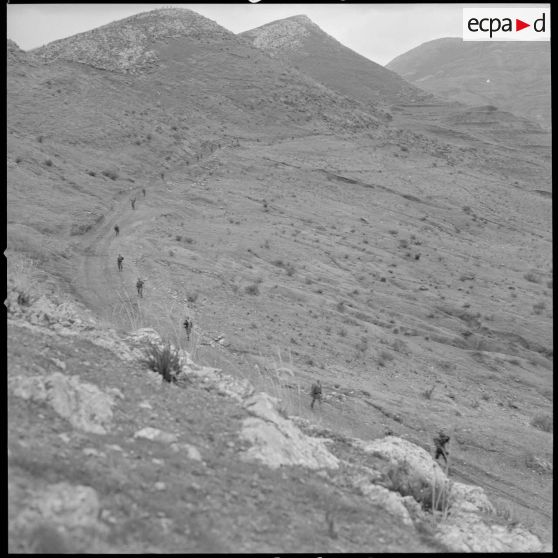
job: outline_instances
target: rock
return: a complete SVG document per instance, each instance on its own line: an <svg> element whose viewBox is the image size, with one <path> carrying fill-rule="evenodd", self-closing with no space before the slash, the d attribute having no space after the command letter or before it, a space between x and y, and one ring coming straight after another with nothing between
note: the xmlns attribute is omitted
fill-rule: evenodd
<svg viewBox="0 0 558 558"><path fill-rule="evenodd" d="M120 389L115 387L114 387L106 389L108 390L105 391L112 396L120 399L123 400L125 399L124 395Z"/></svg>
<svg viewBox="0 0 558 558"><path fill-rule="evenodd" d="M76 428L89 432L99 434L106 434L112 420L112 413L113 399L93 384L81 382L77 376L68 376L59 372L56 372L48 376L17 377L11 378L10 385L15 395L24 399L40 402L46 401L59 415L66 419Z"/></svg>
<svg viewBox="0 0 558 558"><path fill-rule="evenodd" d="M153 441L164 443L170 443L177 442L178 436L174 434L165 432L158 429L150 427L146 427L138 431L134 434L134 438L141 438Z"/></svg>
<svg viewBox="0 0 558 558"><path fill-rule="evenodd" d="M103 530L103 526L98 521L100 505L97 493L92 487L81 485L73 485L66 482L49 485L35 494L28 506L19 514L15 521L16 525L21 528L26 528L44 521L60 525L66 528L90 528Z"/></svg>
<svg viewBox="0 0 558 558"><path fill-rule="evenodd" d="M544 549L541 541L533 534L522 527L509 528L501 525L487 525L478 514L467 512L451 513L447 520L443 521L439 524L435 538L451 549L456 552L540 552Z"/></svg>
<svg viewBox="0 0 558 558"><path fill-rule="evenodd" d="M190 444L184 443L173 443L171 446L174 451L178 452L182 450L186 451L188 458L193 460L202 462L202 457L198 449L194 446Z"/></svg>
<svg viewBox="0 0 558 558"><path fill-rule="evenodd" d="M160 481L159 481L154 484L154 489L158 491L163 491L167 488L165 483Z"/></svg>
<svg viewBox="0 0 558 558"><path fill-rule="evenodd" d="M237 379L224 373L220 370L208 367L202 367L192 366L189 355L183 351L185 364L182 371L187 375L197 377L203 382L207 384L218 393L222 395L228 396L240 401L249 397L254 393L254 389L251 383L245 379Z"/></svg>
<svg viewBox="0 0 558 558"><path fill-rule="evenodd" d="M458 510L473 512L488 513L494 513L494 508L482 488L478 486L468 485L453 481L450 485L450 491L449 500L451 508L451 512L454 513Z"/></svg>
<svg viewBox="0 0 558 558"><path fill-rule="evenodd" d="M391 464L391 468L388 474L392 484L391 488L405 496L409 495L419 502L428 502L431 497L431 490L434 483L437 491L448 486L448 480L444 472L427 451L411 442L395 436L387 436L387 437L369 442L361 441L354 443L364 451L382 458Z"/></svg>
<svg viewBox="0 0 558 558"><path fill-rule="evenodd" d="M66 433L60 433L62 434L58 434L59 438L66 444L70 442L70 436Z"/></svg>
<svg viewBox="0 0 558 558"><path fill-rule="evenodd" d="M81 451L87 456L105 457L105 453L101 452L94 448L85 448Z"/></svg>
<svg viewBox="0 0 558 558"><path fill-rule="evenodd" d="M66 371L66 364L62 361L56 358L52 357L51 358L51 362L52 360L53 364L62 370Z"/></svg>
<svg viewBox="0 0 558 558"><path fill-rule="evenodd" d="M408 511L402 500L402 496L383 487L371 483L367 479L363 478L355 481L355 485L368 500L375 505L384 509L392 515L398 518L406 525L412 525L413 523Z"/></svg>
<svg viewBox="0 0 558 558"><path fill-rule="evenodd" d="M138 406L139 408L151 410L152 408L151 404L147 401L143 401L138 404Z"/></svg>
<svg viewBox="0 0 558 558"><path fill-rule="evenodd" d="M292 421L284 418L278 413L275 406L278 400L265 393L257 393L244 402L244 406L253 416L244 419L240 435L241 439L251 444L250 448L241 455L243 459L260 461L272 468L277 468L282 465L299 465L313 469L330 468L338 468L338 459L328 451L324 439L314 438L304 435Z"/></svg>
<svg viewBox="0 0 558 558"><path fill-rule="evenodd" d="M115 451L123 452L124 451L119 445L115 444L110 444L106 445L106 448Z"/></svg>

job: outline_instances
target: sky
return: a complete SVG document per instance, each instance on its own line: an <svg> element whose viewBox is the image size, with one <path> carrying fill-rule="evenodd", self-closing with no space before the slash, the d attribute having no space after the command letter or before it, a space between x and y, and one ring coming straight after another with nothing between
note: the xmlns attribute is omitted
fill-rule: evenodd
<svg viewBox="0 0 558 558"><path fill-rule="evenodd" d="M351 4L342 2L323 4L286 3L279 4L252 3L248 1L224 4L199 4L193 3L171 4L156 3L130 4L7 4L7 37L13 40L25 51L139 13L162 7L182 7L190 9L214 21L232 32L237 33L260 26L271 21L299 14L305 14L327 33L346 46L375 62L384 65L397 56L423 43L437 38L462 36L462 8L477 6L488 7L492 4ZM499 7L516 6L548 6L548 4L511 4L494 4Z"/></svg>

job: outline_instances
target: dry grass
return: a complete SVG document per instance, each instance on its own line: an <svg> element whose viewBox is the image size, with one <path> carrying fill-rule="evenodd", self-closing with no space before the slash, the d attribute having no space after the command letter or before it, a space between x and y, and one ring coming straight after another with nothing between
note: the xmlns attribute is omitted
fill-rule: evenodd
<svg viewBox="0 0 558 558"><path fill-rule="evenodd" d="M171 383L176 383L177 378L181 371L181 362L179 350L167 342L161 347L155 344L150 344L144 351L145 357L143 362L152 370L161 375L164 381Z"/></svg>

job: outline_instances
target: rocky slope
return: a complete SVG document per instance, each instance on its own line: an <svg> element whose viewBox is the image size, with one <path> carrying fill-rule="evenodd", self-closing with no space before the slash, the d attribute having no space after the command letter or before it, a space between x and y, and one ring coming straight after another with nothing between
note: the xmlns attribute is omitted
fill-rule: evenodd
<svg viewBox="0 0 558 558"><path fill-rule="evenodd" d="M473 105L491 105L530 119L547 129L551 128L550 79L550 44L545 42L465 42L458 38L443 38L427 42L399 56L385 66L418 87L442 97Z"/></svg>
<svg viewBox="0 0 558 558"><path fill-rule="evenodd" d="M494 514L494 508L480 488L450 481L425 450L403 439L391 436L371 442L329 436L305 420L293 421L277 408L278 400L218 370L196 365L186 351L181 351L182 368L177 385L161 383L161 377L144 368L142 349L150 342L162 346L161 337L152 329L138 329L124 338L102 327L79 305L27 290L28 299L22 301L20 288L12 283L8 293L10 417L9 466L9 547L11 552L153 552L286 551L306 548L313 551L354 550L399 551L412 543L415 550L496 551L539 551L545 549L537 538L521 527L504 527ZM427 511L437 497L430 492L435 487L446 496L440 512ZM300 526L305 496L312 507ZM37 412L39 421L29 421L28 414ZM257 505L259 522L250 509ZM319 540L307 539L311 531Z"/></svg>
<svg viewBox="0 0 558 558"><path fill-rule="evenodd" d="M247 481L252 472L229 446L243 430L242 445L258 441L258 417L236 407L250 390L229 401L201 388L157 392L156 412L141 404L154 390L141 388L145 373L132 361L114 361L111 340L146 326L185 351L202 367L217 369L279 399L279 416L297 417L308 436L373 441L390 433L427 449L440 424L453 430L450 481L483 487L499 518L522 522L544 542L552 540L552 302L550 161L543 134L522 132L503 112L476 108L465 115L480 132L433 106L400 103L391 123L383 122L383 110L342 95L229 33L200 40L180 31L180 36L144 43L159 62L136 71L106 70L72 60L41 61L28 53L8 64L8 262L24 254L33 261L33 273L12 265L9 271L25 307L28 289L44 284L60 298L75 298L90 309L98 331L107 331L106 351L84 334L54 344L87 384L116 387L125 395L122 429L105 435L126 454L78 437L66 448L62 433L52 385L80 394L76 380L34 378L56 372L44 358L54 338L43 330L31 332L19 323L14 329L10 372L28 372L38 401L15 396L10 413L10 440L26 439L14 501L43 483L40 473L44 468L47 484L72 483L92 487L115 508L112 536L118 548L135 549L132 533L144 529L139 547L200 551L217 532L223 520L238 549L318 549L313 531L329 528L323 512L331 500L341 502L327 543L332 551L366 549L378 539L386 550L432 549L432 540L405 528L399 531L380 513L370 522L370 500L316 487L316 471L283 465L273 474L257 463L265 490ZM191 449L140 449L134 433L155 427L217 458L202 487L198 468L182 466ZM317 376L324 385L324 407L311 411L306 393ZM163 483L172 478L148 512L141 487ZM180 325L185 313L194 318L194 335L186 341ZM280 421L281 433L267 432L273 440L293 440L294 430ZM217 523L199 526L198 499ZM183 541L181 515L187 514L192 543ZM131 477L106 471L114 458ZM90 470L80 452L100 451ZM144 299L136 297L136 278L145 278ZM126 389L137 371L138 392L128 397ZM70 464L57 470L54 456L61 451ZM332 455L340 462L350 450L343 444ZM290 458L261 448L265 460ZM239 484L228 497L221 494L236 478ZM225 393L232 384L215 371ZM115 267L118 253L125 257L122 273ZM261 400L257 412L272 413ZM284 545L280 533L295 533ZM274 512L272 497L284 503ZM134 355L120 343L118 353ZM369 468L370 454L359 456ZM155 416L146 425L143 413ZM115 24L110 34L122 36Z"/></svg>
<svg viewBox="0 0 558 558"><path fill-rule="evenodd" d="M412 86L396 74L349 49L322 30L306 16L300 15L275 21L245 32L240 35L256 47L265 51L275 58L286 62L330 88L342 94L368 104L390 105L399 102L419 102L432 97L420 89Z"/></svg>

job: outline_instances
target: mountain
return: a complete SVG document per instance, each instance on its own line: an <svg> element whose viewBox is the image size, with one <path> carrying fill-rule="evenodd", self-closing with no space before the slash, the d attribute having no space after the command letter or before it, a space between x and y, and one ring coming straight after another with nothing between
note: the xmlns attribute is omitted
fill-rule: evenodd
<svg viewBox="0 0 558 558"><path fill-rule="evenodd" d="M425 43L397 57L385 66L418 87L442 97L459 101L471 105L493 105L499 108L533 120L546 129L551 128L551 102L550 42L467 42L457 38L442 38Z"/></svg>
<svg viewBox="0 0 558 558"><path fill-rule="evenodd" d="M418 88L414 87L394 73L351 50L326 33L305 15L297 15L269 23L257 28L239 34L257 47L266 51L273 57L289 63L328 87L342 94L367 104L372 103L388 105L398 102L415 102L432 97Z"/></svg>
<svg viewBox="0 0 558 558"><path fill-rule="evenodd" d="M380 104L349 96L189 10L162 9L124 20L26 53L9 42L7 72L7 208L9 444L9 546L12 551L67 552L59 537L72 539L69 550L109 553L181 552L344 551L533 550L552 537L552 194L548 136L534 123L489 106L469 107L453 102L385 94ZM441 515L431 514L433 480L446 481L431 456L433 438L442 426L451 432L449 476L461 496L445 501ZM149 349L180 357L180 381L165 384L145 363ZM310 408L309 389L318 378L323 385L323 404ZM189 340L181 324L188 315L195 325ZM144 279L143 297L136 291L137 278ZM252 390L273 396L248 397Z"/></svg>

